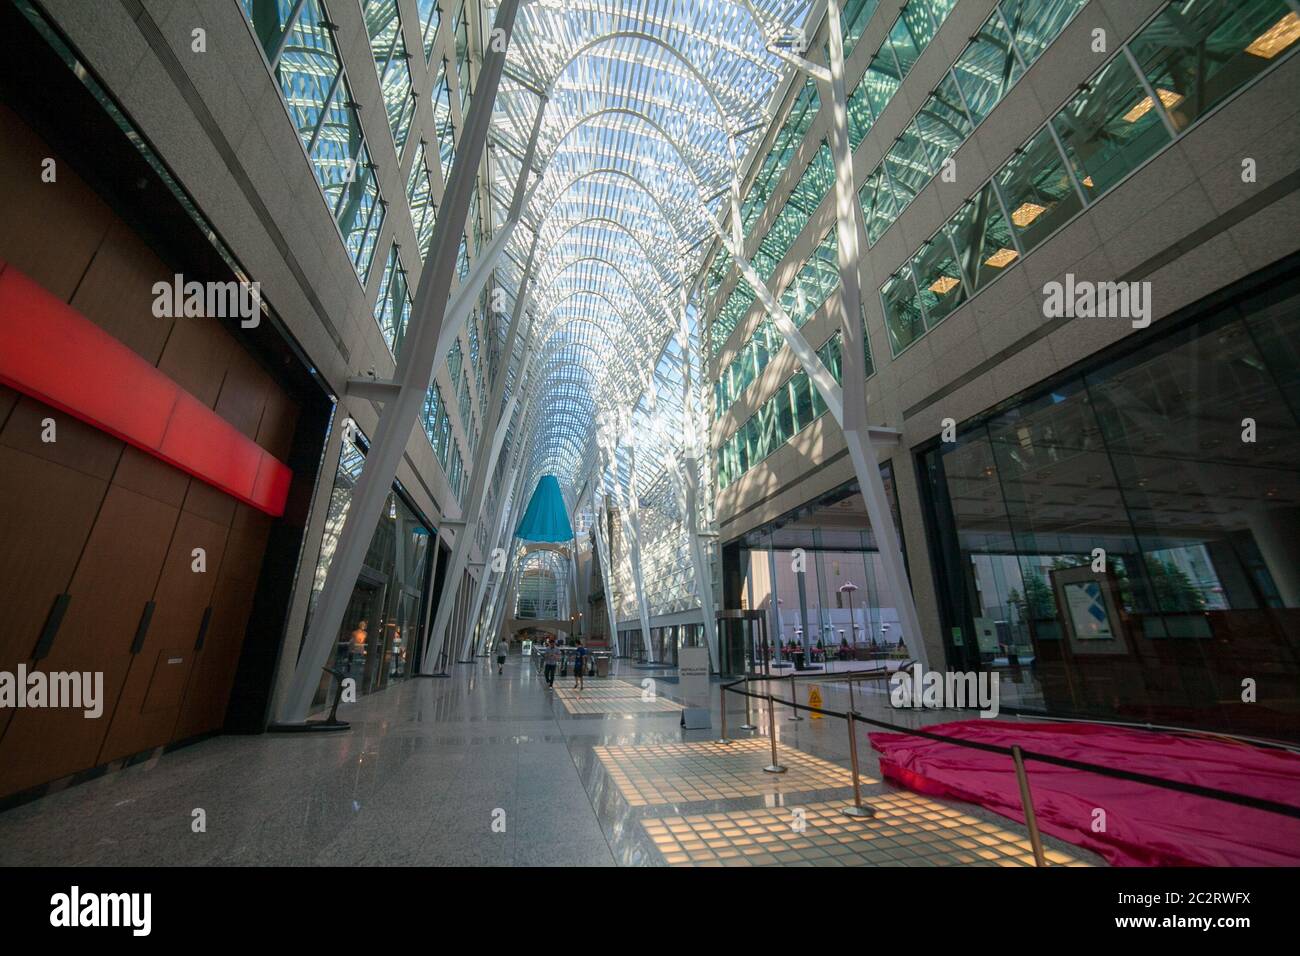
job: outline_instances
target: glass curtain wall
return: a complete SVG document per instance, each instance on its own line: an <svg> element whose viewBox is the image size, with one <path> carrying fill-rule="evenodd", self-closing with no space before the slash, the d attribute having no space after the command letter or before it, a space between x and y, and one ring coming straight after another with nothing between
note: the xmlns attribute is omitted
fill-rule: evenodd
<svg viewBox="0 0 1300 956"><path fill-rule="evenodd" d="M851 668L853 662L904 656L896 600L887 582L876 541L855 481L742 537L740 563L742 578L739 607L766 611L771 663L777 666ZM880 468L898 522L890 465ZM762 649L750 647L750 667L762 667Z"/></svg>
<svg viewBox="0 0 1300 956"><path fill-rule="evenodd" d="M1003 409L960 430L957 443L936 448L922 457L935 533L940 591L951 598L944 629L950 662L1003 671L1003 703L1051 712L1200 727L1268 737L1300 738L1294 715L1300 700L1300 376L1300 284L1292 261L1290 278L1216 307L1199 320L1105 363L1009 402Z"/></svg>
<svg viewBox="0 0 1300 956"><path fill-rule="evenodd" d="M1189 0L1168 5L1085 84L879 288L892 354L899 354L1093 204L1149 160L1173 144L1207 114L1292 53L1300 36L1300 19L1289 0ZM996 43L1007 63L1029 62L1067 21L1078 0L1052 4L1003 4L1019 46ZM902 210L883 184L891 177L887 160L870 175L860 194L870 242L874 244ZM1002 86L978 94L963 83L968 119L949 127L969 134L1006 92ZM938 106L922 110L916 120L939 115ZM964 116L960 102L950 101L954 116ZM957 146L955 139L942 148L947 154ZM978 36L969 49L976 50L982 41ZM953 70L962 79L961 60Z"/></svg>
<svg viewBox="0 0 1300 956"><path fill-rule="evenodd" d="M329 666L354 682L358 697L380 690L410 675L416 661L425 601L429 598L431 580L429 550L432 537L427 523L395 488L391 492L373 535L343 621ZM345 435L328 507L321 548L316 565L307 618L303 632L304 639L317 604L365 458L366 441L358 434L355 441ZM323 674L313 706L325 706L332 698L334 677Z"/></svg>

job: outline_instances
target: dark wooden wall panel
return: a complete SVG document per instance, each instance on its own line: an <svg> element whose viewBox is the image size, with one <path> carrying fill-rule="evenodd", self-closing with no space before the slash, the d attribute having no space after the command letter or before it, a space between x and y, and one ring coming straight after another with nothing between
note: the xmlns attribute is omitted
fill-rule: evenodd
<svg viewBox="0 0 1300 956"><path fill-rule="evenodd" d="M213 615L203 649L197 654L182 714L172 737L179 740L220 727L246 633L248 618L272 522L268 517L243 504L238 504L217 579L213 603Z"/></svg>
<svg viewBox="0 0 1300 956"><path fill-rule="evenodd" d="M179 713L193 649L205 608L210 603L229 529L187 512L181 512L153 599L157 607L143 646L131 658L128 673L103 747L96 763L104 763L167 743ZM192 549L202 548L206 550L207 571L198 574L193 569ZM159 680L174 692L172 699L160 697L155 686Z"/></svg>
<svg viewBox="0 0 1300 956"><path fill-rule="evenodd" d="M0 386L0 627L0 668L104 672L104 714L87 720L80 710L0 710L0 797L166 743L222 727L273 520L135 448L15 391ZM157 318L153 313L154 283L172 281L173 271L62 162L54 184L39 183L40 161L53 152L6 107L0 109L0 256L140 354L248 436L283 460L288 457L300 407L216 318ZM49 654L37 664L29 660L56 597L66 591L72 599ZM152 599L156 607L141 649L131 653L144 605ZM49 416L57 422L57 442L41 442L41 421ZM207 573L197 574L190 569L195 546L207 550ZM203 648L195 647L204 610L213 608Z"/></svg>
<svg viewBox="0 0 1300 956"><path fill-rule="evenodd" d="M68 166L58 163L55 183L41 182L41 162L54 154L9 108L0 103L0 211L0 258L12 264L59 298L66 302L72 295L114 217L105 204Z"/></svg>
<svg viewBox="0 0 1300 956"><path fill-rule="evenodd" d="M171 278L171 272L125 223L114 221L70 303L74 308L93 319L99 326L153 364L157 364L174 322L206 320L159 318L153 314L153 283Z"/></svg>
<svg viewBox="0 0 1300 956"><path fill-rule="evenodd" d="M80 711L64 709L19 710L0 741L0 794L16 791L95 765L131 658L130 649L146 603L152 598L179 511L160 502L114 485L107 495L68 591L72 598L59 635L47 657L39 663L44 671L103 671L106 709L99 719L85 719Z"/></svg>

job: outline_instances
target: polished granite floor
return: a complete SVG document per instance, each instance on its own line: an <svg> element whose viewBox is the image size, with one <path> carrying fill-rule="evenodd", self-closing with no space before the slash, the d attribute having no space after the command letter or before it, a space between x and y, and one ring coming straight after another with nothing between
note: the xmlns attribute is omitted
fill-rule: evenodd
<svg viewBox="0 0 1300 956"><path fill-rule="evenodd" d="M683 731L672 673L617 662L613 677L589 680L581 695L562 677L550 691L532 665L512 656L502 676L485 662L460 666L451 680L411 680L339 710L353 728L343 734L214 738L0 814L0 865L965 865L1033 865L1023 826L968 805L947 803L881 783L877 764L863 733L859 737L863 799L877 811L873 819L853 820L838 811L853 800L847 734L842 719L789 721L789 710L778 704L773 714L784 775L763 772L771 760L768 737L737 729L746 716L740 699L729 706L731 744L720 743L716 698L712 730ZM955 714L887 711L882 690L858 689L858 710L912 725L952 719ZM1098 865L1099 857L1046 837L1048 861L1056 865ZM847 685L830 680L817 683L827 709L847 707ZM196 809L204 810L207 832L193 832ZM766 704L758 704L752 715L766 733Z"/></svg>

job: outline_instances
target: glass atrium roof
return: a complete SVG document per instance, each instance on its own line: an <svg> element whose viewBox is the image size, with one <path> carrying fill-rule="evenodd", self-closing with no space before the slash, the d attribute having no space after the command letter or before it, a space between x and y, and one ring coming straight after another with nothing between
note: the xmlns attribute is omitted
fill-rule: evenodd
<svg viewBox="0 0 1300 956"><path fill-rule="evenodd" d="M812 4L807 0L525 0L517 15L492 125L493 217L498 225L505 220L543 90L548 95L528 186L532 194L497 274L509 297L516 295L531 246L536 242L528 339L515 360L531 349L528 391L532 398L524 428L526 489L544 474L554 474L576 496L597 467L609 465L627 489L631 470L617 458L620 441L633 432L646 487L661 475L666 455L681 447L683 393L681 343L688 340L699 358L691 294L738 167L768 125L768 105L791 67L765 49L769 40L802 27ZM484 29L490 29L497 5L487 6Z"/></svg>

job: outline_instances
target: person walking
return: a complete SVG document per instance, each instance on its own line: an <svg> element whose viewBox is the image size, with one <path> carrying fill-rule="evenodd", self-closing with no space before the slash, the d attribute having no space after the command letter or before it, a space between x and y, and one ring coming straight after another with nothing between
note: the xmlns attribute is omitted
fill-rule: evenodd
<svg viewBox="0 0 1300 956"><path fill-rule="evenodd" d="M556 670L560 657L560 653L553 638L547 641L544 651L543 659L544 667L544 676L548 687L553 687Z"/></svg>
<svg viewBox="0 0 1300 956"><path fill-rule="evenodd" d="M502 636L499 640L496 650L496 658L498 665L498 674L502 674L504 663L508 655L509 643L506 637Z"/></svg>
<svg viewBox="0 0 1300 956"><path fill-rule="evenodd" d="M581 639L575 638L574 644L573 659L575 682L574 689L580 692L584 689L584 678L586 666L586 658L589 652L582 644Z"/></svg>

